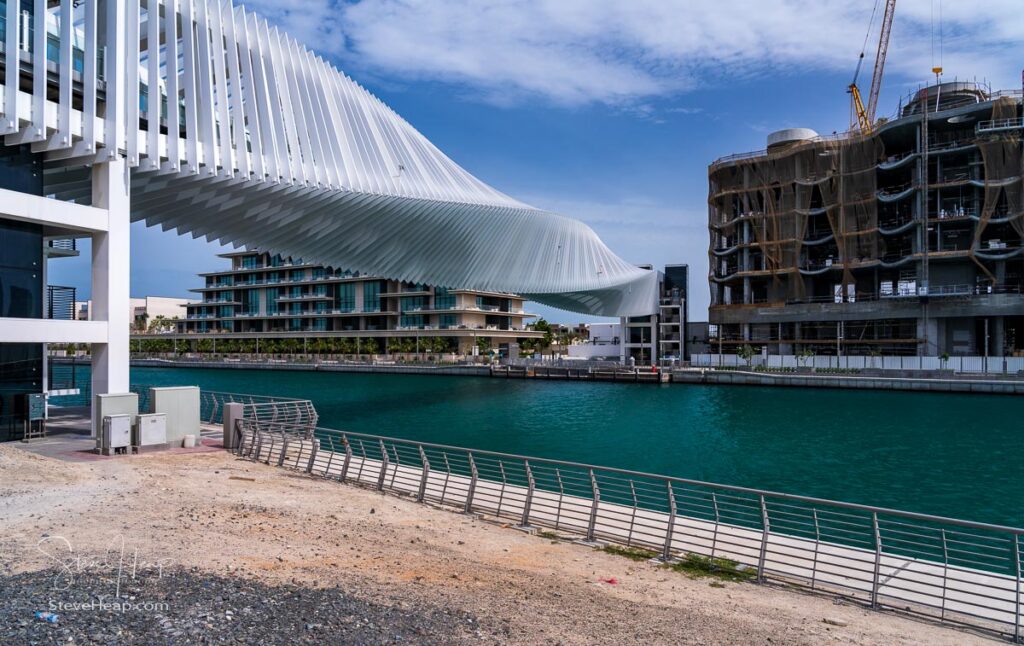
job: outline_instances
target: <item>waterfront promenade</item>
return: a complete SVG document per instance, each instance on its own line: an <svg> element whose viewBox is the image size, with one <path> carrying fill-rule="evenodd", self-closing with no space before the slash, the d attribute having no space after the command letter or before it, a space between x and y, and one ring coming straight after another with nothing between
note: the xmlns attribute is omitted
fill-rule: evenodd
<svg viewBox="0 0 1024 646"><path fill-rule="evenodd" d="M313 439L260 429L265 425L248 422L238 425L239 454L261 462L472 512L503 518L533 532L541 527L571 533L588 542L605 541L628 547L638 546L667 562L692 555L736 562L751 580L771 580L856 599L873 608L889 608L990 629L998 633L1021 637L1022 586L1019 547L1021 531L857 506L600 468L323 430ZM711 521L693 516L711 514Z"/></svg>
<svg viewBox="0 0 1024 646"><path fill-rule="evenodd" d="M150 454L78 464L34 456L13 445L1 445L0 465L9 476L0 483L0 519L7 533L6 548L0 558L0 589L9 590L31 572L49 573L52 562L36 548L43 536L69 538L78 556L99 558L121 539L147 566L122 583L138 601L169 601L161 619L122 613L64 613L57 626L31 621L31 611L50 600L50 585L24 586L0 603L0 639L27 637L42 641L63 634L83 635L82 639L163 642L220 637L250 641L353 641L361 629L391 628L409 643L437 643L596 644L763 643L812 644L837 638L868 645L925 643L951 645L992 643L989 638L928 622L917 621L778 587L695 578L565 541L518 532L495 520L455 514L400 498L235 458L225 451L194 455ZM75 586L58 599L71 599L98 579L92 571L80 573ZM422 633L406 632L408 617L417 617ZM207 590L228 591L225 599L209 598ZM166 568L158 581L154 563ZM289 600L301 594L301 609ZM113 582L98 591L112 594ZM281 603L260 604L268 596Z"/></svg>

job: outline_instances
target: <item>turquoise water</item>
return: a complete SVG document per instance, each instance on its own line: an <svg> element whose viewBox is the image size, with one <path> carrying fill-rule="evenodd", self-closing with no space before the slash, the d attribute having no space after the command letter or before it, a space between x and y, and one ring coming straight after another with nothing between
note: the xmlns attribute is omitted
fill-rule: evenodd
<svg viewBox="0 0 1024 646"><path fill-rule="evenodd" d="M431 376L225 370L133 368L132 383L156 385L198 385L205 389L312 398L326 427L505 452L569 460L996 523L1024 526L1024 402L1019 397L716 386L610 384Z"/></svg>

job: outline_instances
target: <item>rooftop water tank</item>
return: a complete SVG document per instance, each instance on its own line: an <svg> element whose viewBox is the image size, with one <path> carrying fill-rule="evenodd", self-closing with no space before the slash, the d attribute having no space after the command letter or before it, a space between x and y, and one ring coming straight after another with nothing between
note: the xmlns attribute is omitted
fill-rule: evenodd
<svg viewBox="0 0 1024 646"><path fill-rule="evenodd" d="M818 133L812 129L806 128L787 128L770 133L767 138L767 149L772 150L818 137Z"/></svg>

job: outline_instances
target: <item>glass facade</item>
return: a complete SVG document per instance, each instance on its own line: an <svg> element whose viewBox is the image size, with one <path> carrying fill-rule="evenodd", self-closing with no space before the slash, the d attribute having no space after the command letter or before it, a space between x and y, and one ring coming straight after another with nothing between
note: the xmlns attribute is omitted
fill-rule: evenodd
<svg viewBox="0 0 1024 646"><path fill-rule="evenodd" d="M0 256L0 316L5 317L32 318L41 318L43 309L42 260L42 232L40 226L10 221L0 220L0 248L3 252Z"/></svg>
<svg viewBox="0 0 1024 646"><path fill-rule="evenodd" d="M14 344L0 343L0 442L20 438L25 414L25 394L42 392L43 385L42 364L42 344Z"/></svg>
<svg viewBox="0 0 1024 646"><path fill-rule="evenodd" d="M458 323L458 315L454 314L441 314L439 317L439 327L442 329L447 329L457 327Z"/></svg>
<svg viewBox="0 0 1024 646"><path fill-rule="evenodd" d="M439 287L434 290L434 309L453 309L455 306L455 296L449 293L449 289Z"/></svg>
<svg viewBox="0 0 1024 646"><path fill-rule="evenodd" d="M424 319L423 315L407 315L403 314L400 318L400 326L410 328L424 328Z"/></svg>
<svg viewBox="0 0 1024 646"><path fill-rule="evenodd" d="M380 298L381 288L381 281L371 281L363 284L363 312L379 312L381 308Z"/></svg>
<svg viewBox="0 0 1024 646"><path fill-rule="evenodd" d="M278 298L278 287L266 288L266 313L270 315L278 313L279 309L277 300Z"/></svg>
<svg viewBox="0 0 1024 646"><path fill-rule="evenodd" d="M42 229L37 225L0 219L0 317L41 318L43 314L43 248ZM0 343L0 442L20 438L26 410L25 394L43 392L43 361L41 344L20 344ZM42 173L33 173L38 164L26 147L0 147L4 151L0 159L0 188L41 195Z"/></svg>
<svg viewBox="0 0 1024 646"><path fill-rule="evenodd" d="M417 296L415 297L402 297L400 307L402 312L425 310L426 302L426 298L422 296Z"/></svg>
<svg viewBox="0 0 1024 646"><path fill-rule="evenodd" d="M246 291L245 304L245 312L250 315L259 315L259 291L254 289Z"/></svg>
<svg viewBox="0 0 1024 646"><path fill-rule="evenodd" d="M355 283L342 283L337 286L336 306L339 311L344 312L351 312L355 311ZM379 297L378 302L379 305Z"/></svg>

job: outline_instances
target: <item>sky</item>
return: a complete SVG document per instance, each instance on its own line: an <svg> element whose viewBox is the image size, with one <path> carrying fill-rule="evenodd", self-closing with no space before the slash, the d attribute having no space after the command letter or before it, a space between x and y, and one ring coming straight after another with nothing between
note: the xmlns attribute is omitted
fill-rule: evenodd
<svg viewBox="0 0 1024 646"><path fill-rule="evenodd" d="M250 0L242 3L323 55L389 105L464 168L496 188L527 203L579 219L590 225L616 254L636 264L690 264L690 320L706 320L709 292L707 285L707 165L720 156L764 148L768 132L787 127L810 127L823 134L846 130L850 121L849 85L865 42L867 53L859 83L865 94L870 83L882 7L873 0L370 0ZM902 97L932 79L931 67L942 64L945 79L986 80L995 89L1020 89L1024 57L1024 17L1019 0L988 0L982 3L929 0L900 0L896 12L878 114L895 114ZM132 228L132 296L195 296L187 291L200 285L195 273L222 269L226 262L214 256L228 248L136 224ZM76 285L84 297L88 292L88 244L81 259L51 263L50 283ZM568 323L600 319L532 304L528 309L553 321Z"/></svg>

